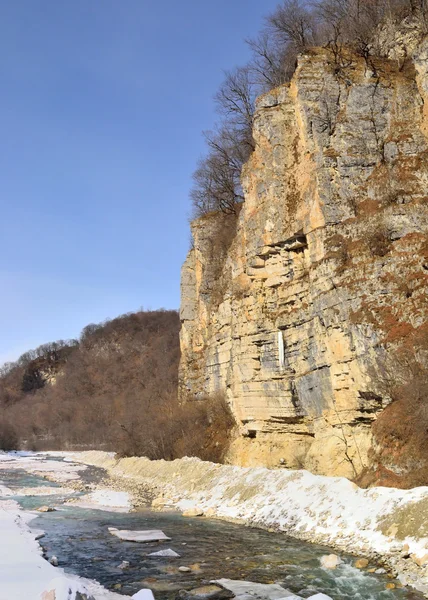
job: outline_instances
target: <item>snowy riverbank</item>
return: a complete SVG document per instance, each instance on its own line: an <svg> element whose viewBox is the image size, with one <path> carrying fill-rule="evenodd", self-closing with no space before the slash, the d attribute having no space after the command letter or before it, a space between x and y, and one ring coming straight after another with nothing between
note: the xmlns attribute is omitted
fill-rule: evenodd
<svg viewBox="0 0 428 600"><path fill-rule="evenodd" d="M51 461L42 456L22 452L8 454L0 453L0 481L2 471L7 471L14 467L61 482L61 487L23 488L18 491L9 489L6 485L0 485L0 600L39 600L47 591L46 600L68 600L76 597L77 592L98 600L122 600L127 597L109 591L96 582L68 574L43 558L43 552L38 540L43 537L43 531L33 530L30 523L39 513L21 510L17 502L10 497L15 495L30 496L34 495L47 496L54 492L66 497L74 491L70 488L62 485L79 482L79 474L86 469L86 465ZM108 504L109 510L116 510L121 502L123 510L129 510L128 494L115 492L109 493L105 491L95 492L88 497L88 503L102 507ZM53 589L56 595L48 595Z"/></svg>
<svg viewBox="0 0 428 600"><path fill-rule="evenodd" d="M69 589L91 595L97 600L123 600L124 596L109 592L96 582L83 579L65 573L59 568L55 567L43 558L41 548L36 538L42 535L42 532L31 531L27 523L36 515L21 511L14 500L0 500L0 600L38 600L43 592L55 589L56 593L55 600L69 600Z"/></svg>
<svg viewBox="0 0 428 600"><path fill-rule="evenodd" d="M133 493L134 501L138 505L140 492L145 500L149 491L152 495L154 508L173 507L182 511L195 510L208 516L237 521L251 525L277 529L297 538L330 546L356 555L367 556L386 562L393 571L397 572L402 583L412 585L428 595L428 486L407 490L384 488L361 489L346 479L312 475L308 471L272 470L264 468L247 468L219 465L186 458L170 462L136 458L116 459L111 454L100 452L86 452L67 455L75 461L104 468L112 476L121 478L119 488Z"/></svg>

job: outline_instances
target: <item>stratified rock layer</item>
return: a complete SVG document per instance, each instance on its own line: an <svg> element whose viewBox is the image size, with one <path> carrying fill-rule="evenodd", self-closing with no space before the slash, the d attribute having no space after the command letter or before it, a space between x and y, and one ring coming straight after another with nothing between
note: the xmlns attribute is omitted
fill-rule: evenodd
<svg viewBox="0 0 428 600"><path fill-rule="evenodd" d="M427 321L428 231L427 58L427 43L407 62L378 61L369 68L363 60L351 55L344 68L338 68L327 50L314 50L301 57L292 82L259 98L254 120L255 151L242 172L245 199L232 238L225 239L225 216L209 215L192 223L194 245L182 269L181 383L183 391L195 396L224 391L239 423L240 433L231 450L231 460L241 464L302 466L320 474L355 476L368 465L372 422L391 399L379 392L374 369L403 343L422 332Z"/></svg>

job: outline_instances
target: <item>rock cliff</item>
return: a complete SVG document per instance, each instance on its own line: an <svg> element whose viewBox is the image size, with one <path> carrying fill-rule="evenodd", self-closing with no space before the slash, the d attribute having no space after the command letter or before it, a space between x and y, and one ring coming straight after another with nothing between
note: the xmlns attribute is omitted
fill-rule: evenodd
<svg viewBox="0 0 428 600"><path fill-rule="evenodd" d="M190 396L220 392L225 393L239 424L239 434L231 450L231 460L239 464L302 467L321 474L355 477L369 465L373 422L392 399L380 387L377 373L388 358L427 334L428 248L428 41L415 48L412 59L374 60L370 66L355 54L336 59L327 49L314 49L301 56L292 82L258 98L254 121L255 150L241 174L245 200L237 218L212 213L192 223L193 245L182 269L181 387Z"/></svg>

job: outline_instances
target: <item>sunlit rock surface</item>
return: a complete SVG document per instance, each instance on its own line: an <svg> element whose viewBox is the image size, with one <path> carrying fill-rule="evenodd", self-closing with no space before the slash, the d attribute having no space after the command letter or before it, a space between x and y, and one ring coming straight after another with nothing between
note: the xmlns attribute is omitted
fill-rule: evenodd
<svg viewBox="0 0 428 600"><path fill-rule="evenodd" d="M225 393L239 424L239 433L229 457L235 464L302 467L321 474L355 477L368 465L372 423L390 400L378 387L376 372L384 357L426 330L428 313L427 170L428 43L415 47L413 61L375 61L375 69L368 67L362 58L351 56L350 66L337 72L327 50L313 50L302 56L291 84L276 89L258 99L254 122L255 151L243 171L245 199L232 240L213 243L223 230L226 217L211 214L192 223L193 244L182 270L181 390L183 394Z"/></svg>

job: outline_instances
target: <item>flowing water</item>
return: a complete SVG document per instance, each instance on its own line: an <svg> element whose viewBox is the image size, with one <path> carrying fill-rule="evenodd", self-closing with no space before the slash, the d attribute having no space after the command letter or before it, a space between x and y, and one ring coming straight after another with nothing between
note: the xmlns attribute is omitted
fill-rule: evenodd
<svg viewBox="0 0 428 600"><path fill-rule="evenodd" d="M214 579L225 578L248 580L263 583L279 582L286 588L304 597L321 591L336 600L421 600L422 594L406 589L386 590L386 583L399 583L383 575L372 574L353 568L354 557L340 555L345 562L333 571L320 568L319 557L332 551L327 548L295 540L280 533L274 533L217 520L185 518L175 513L154 512L148 509L127 514L80 508L63 504L64 498L59 494L52 496L15 496L23 508L31 510L45 504L58 506L55 512L43 513L31 523L32 527L43 530L47 533L41 541L48 558L54 555L58 558L60 566L66 570L98 581L108 588L130 596L143 587L152 589L157 600L173 600L180 590L189 590ZM162 529L172 541L160 543L139 543L123 541L108 533L108 527L136 530L145 529ZM13 491L23 487L54 486L42 478L14 468L1 473L2 482ZM148 553L171 547L181 558L148 557ZM118 566L123 561L129 561L130 567L122 571ZM188 574L178 570L179 565L192 568Z"/></svg>

